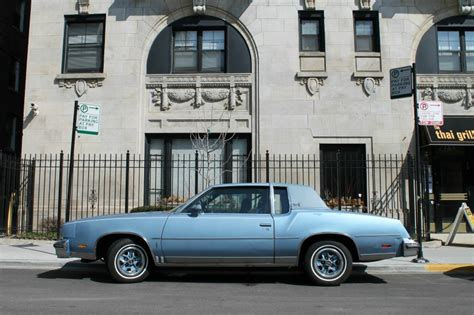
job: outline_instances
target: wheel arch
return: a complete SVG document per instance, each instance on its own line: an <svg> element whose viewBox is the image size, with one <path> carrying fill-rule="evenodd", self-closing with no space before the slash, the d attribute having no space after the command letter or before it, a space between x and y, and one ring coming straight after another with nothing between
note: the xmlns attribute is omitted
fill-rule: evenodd
<svg viewBox="0 0 474 315"><path fill-rule="evenodd" d="M98 259L105 258L107 254L107 249L116 241L120 239L128 238L134 241L145 249L146 252L149 257L150 261L154 263L154 256L152 255L151 248L148 243L146 239L142 236L133 233L127 232L121 232L119 233L112 233L101 236L98 240L96 244L96 258Z"/></svg>
<svg viewBox="0 0 474 315"><path fill-rule="evenodd" d="M304 262L306 253L309 247L313 244L320 241L335 241L345 245L350 252L352 257L353 262L359 262L359 252L356 244L350 236L342 234L336 233L325 233L323 234L315 234L308 237L302 242L299 249L298 258L298 266L302 266Z"/></svg>

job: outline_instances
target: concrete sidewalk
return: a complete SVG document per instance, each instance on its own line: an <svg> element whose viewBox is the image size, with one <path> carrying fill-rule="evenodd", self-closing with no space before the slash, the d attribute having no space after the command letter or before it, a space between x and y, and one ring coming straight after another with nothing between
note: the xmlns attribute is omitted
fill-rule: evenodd
<svg viewBox="0 0 474 315"><path fill-rule="evenodd" d="M381 261L361 264L359 263L354 266L354 272L378 274L397 273L455 272L474 274L474 242L470 243L470 237L467 242L463 239L464 244L458 244L456 243L452 246L442 246L441 240L435 241L425 242L423 248L424 257L430 261L426 264L421 264L410 262L415 257L399 257ZM97 264L82 264L79 259L75 258L71 259L60 259L56 257L53 245L54 241L49 241L31 240L0 237L0 269L47 269L70 268L89 268L86 266L93 266L97 267Z"/></svg>

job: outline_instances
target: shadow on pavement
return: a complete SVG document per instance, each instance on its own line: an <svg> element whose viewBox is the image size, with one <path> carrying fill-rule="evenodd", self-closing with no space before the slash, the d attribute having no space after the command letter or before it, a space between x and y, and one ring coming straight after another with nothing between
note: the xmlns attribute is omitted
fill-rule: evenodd
<svg viewBox="0 0 474 315"><path fill-rule="evenodd" d="M474 281L474 265L470 266L468 266L460 267L443 273L445 275L450 277L463 279L470 281Z"/></svg>
<svg viewBox="0 0 474 315"><path fill-rule="evenodd" d="M156 268L145 282L168 282L191 283L240 283L247 286L255 286L259 284L278 283L301 286L309 286L313 285L304 272L297 269L278 268L203 268ZM91 281L103 283L116 283L111 280L104 263L100 262L81 264L75 262L67 264L62 268L41 273L37 278L48 279L64 279L75 280L90 279ZM384 280L378 277L365 273L365 268L358 267L348 279L345 283L359 283L382 284L386 283Z"/></svg>

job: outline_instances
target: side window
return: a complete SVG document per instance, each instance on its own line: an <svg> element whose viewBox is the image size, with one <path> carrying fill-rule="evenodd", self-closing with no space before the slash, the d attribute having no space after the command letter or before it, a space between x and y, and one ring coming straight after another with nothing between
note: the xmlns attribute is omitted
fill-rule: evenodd
<svg viewBox="0 0 474 315"><path fill-rule="evenodd" d="M103 72L105 15L89 15L87 16L66 16L66 22L64 50L63 73L96 72Z"/></svg>
<svg viewBox="0 0 474 315"><path fill-rule="evenodd" d="M192 211L191 209L196 208L205 213L229 213L252 214L270 214L269 191L267 188L246 187L224 187L222 188L215 188L195 201L185 209L183 211L184 213L188 213Z"/></svg>
<svg viewBox="0 0 474 315"><path fill-rule="evenodd" d="M378 12L374 11L369 12L361 11L354 11L354 25L355 47L355 52L380 52L380 40L378 18Z"/></svg>
<svg viewBox="0 0 474 315"><path fill-rule="evenodd" d="M323 11L310 12L306 11L300 11L299 15L300 43L300 51L325 52L324 33L324 16Z"/></svg>
<svg viewBox="0 0 474 315"><path fill-rule="evenodd" d="M275 210L275 214L284 214L289 212L289 203L287 189L283 187L274 187L274 192L275 202L274 206Z"/></svg>

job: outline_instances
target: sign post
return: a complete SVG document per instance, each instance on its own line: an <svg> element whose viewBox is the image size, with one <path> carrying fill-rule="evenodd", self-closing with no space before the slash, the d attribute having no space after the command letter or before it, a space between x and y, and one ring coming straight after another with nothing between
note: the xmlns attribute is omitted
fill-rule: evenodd
<svg viewBox="0 0 474 315"><path fill-rule="evenodd" d="M74 104L74 109L72 129L71 148L70 152L69 171L67 191L66 212L65 221L68 222L70 218L71 199L73 178L74 158L76 131L81 134L98 135L99 131L100 117L100 105L83 104L79 104L77 99Z"/></svg>
<svg viewBox="0 0 474 315"><path fill-rule="evenodd" d="M65 222L68 222L70 217L71 197L73 178L73 172L75 141L76 126L77 118L77 113L79 105L77 99L74 103L74 109L72 129L71 147L70 151L69 172L68 181L67 194L66 207Z"/></svg>
<svg viewBox="0 0 474 315"><path fill-rule="evenodd" d="M419 122L418 109L416 87L416 65L414 62L411 67L409 66L391 69L390 72L390 81L391 99L394 99L413 96L414 123L415 143L415 153L414 157L415 161L416 178L415 193L417 199L416 202L416 221L417 241L420 245L417 257L411 261L418 263L427 263L429 261L423 257L422 240L422 226L421 222L422 218L422 204L421 181L421 163L420 142L420 138L418 124Z"/></svg>

